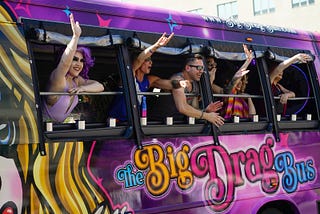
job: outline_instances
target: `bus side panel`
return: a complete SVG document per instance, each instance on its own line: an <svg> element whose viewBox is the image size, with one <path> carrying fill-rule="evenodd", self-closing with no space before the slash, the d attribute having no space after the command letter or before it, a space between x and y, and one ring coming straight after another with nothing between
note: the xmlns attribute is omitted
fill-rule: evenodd
<svg viewBox="0 0 320 214"><path fill-rule="evenodd" d="M276 143L272 135L259 135L219 136L220 146L214 145L211 137L197 137L149 139L144 139L142 151L137 149L133 140L110 140L58 142L47 142L46 147L47 156L41 156L38 147L38 131L32 79L24 37L16 26L12 24L15 19L10 17L5 6L0 8L1 12L0 27L0 87L1 92L0 101L1 108L0 127L1 141L0 154L1 166L0 211L11 211L19 213L118 213L128 211L136 213L181 213L181 209L188 213L241 213L245 210L256 211L265 203L276 199L289 201L293 206L297 206L302 213L316 213L316 200L320 199L318 190L320 186L318 153L320 140L319 132L290 132L281 134L281 142ZM153 32L174 31L181 35L236 41L242 42L246 34L234 32L220 33L212 37L213 31L208 34L203 29L192 26L183 26L170 20L170 14L162 18L168 22L158 23L127 18L101 16L97 14L75 10L79 18L80 23ZM69 22L63 7L57 12L56 6L41 10L33 5L25 5L10 1L11 8L17 8L13 13L19 17L23 16L41 19L55 17L57 21ZM266 38L256 36L257 43L293 48L284 38L270 40ZM294 47L313 50L308 42L294 42ZM319 68L319 59L314 64ZM151 31L148 23L153 23ZM0 5L10 5L5 2Z"/></svg>
<svg viewBox="0 0 320 214"><path fill-rule="evenodd" d="M276 143L271 135L258 135L224 136L219 137L222 146L214 146L211 137L160 139L153 139L143 142L143 150L131 149L125 144L105 142L95 149L93 155L94 159L90 162L96 173L96 177L103 178L103 184L114 198L115 202L119 203L125 199L137 213L153 213L174 212L183 209L185 213L227 212L236 213L244 209L252 211L259 210L257 204L262 205L272 200L286 200L299 208L302 213L316 213L316 200L320 199L319 192L312 190L320 187L320 180L318 176L319 162L316 157L319 143L319 133L281 133L281 142ZM299 199L309 197L309 205Z"/></svg>

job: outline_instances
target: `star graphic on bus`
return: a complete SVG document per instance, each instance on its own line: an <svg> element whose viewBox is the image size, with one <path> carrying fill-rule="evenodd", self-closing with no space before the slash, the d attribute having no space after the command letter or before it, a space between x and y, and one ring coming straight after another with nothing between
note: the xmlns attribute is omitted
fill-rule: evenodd
<svg viewBox="0 0 320 214"><path fill-rule="evenodd" d="M99 14L96 14L97 17L99 22L99 26L104 27L108 27L111 21L111 19L104 20Z"/></svg>
<svg viewBox="0 0 320 214"><path fill-rule="evenodd" d="M24 7L22 4L23 3L22 0L20 0L16 7L14 8L18 10L19 9L25 11L31 18L31 12L30 14L29 6L30 0L27 1Z"/></svg>
<svg viewBox="0 0 320 214"><path fill-rule="evenodd" d="M64 14L65 12L68 18L69 17L71 13L70 9L67 5L66 7L67 8L63 10Z"/></svg>
<svg viewBox="0 0 320 214"><path fill-rule="evenodd" d="M174 21L171 15L171 14L168 15L170 16L166 19L169 25L171 32L173 32L174 27L177 27L179 25L175 22L177 21Z"/></svg>

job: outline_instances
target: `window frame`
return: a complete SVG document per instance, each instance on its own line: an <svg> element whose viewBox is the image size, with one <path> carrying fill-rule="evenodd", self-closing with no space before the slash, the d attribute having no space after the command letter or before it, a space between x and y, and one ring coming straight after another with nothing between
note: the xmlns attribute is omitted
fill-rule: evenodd
<svg viewBox="0 0 320 214"><path fill-rule="evenodd" d="M39 126L41 128L40 135L44 137L45 141L55 141L53 140L70 141L104 139L126 139L131 138L134 136L141 136L133 133L135 132L131 111L128 114L128 123L125 125L118 125L114 127L107 127L107 121L100 123L86 123L86 129L82 130L79 130L76 123L53 124L53 131L46 131L45 125L46 121L43 120L41 108L37 108L37 114ZM26 40L28 48L29 56L32 62L32 72L35 94L36 101L40 107L41 105L41 97L47 93L40 91L38 75L40 71L36 68L37 60L33 52L33 46L38 45L49 45L47 46L63 45L51 38L52 42L42 40L50 33L50 29L60 29L59 32L55 31L54 33L60 33L56 39L66 39L70 33L68 30L63 29L70 29L70 24L66 23L46 22L37 20L23 19L25 33L27 36ZM126 75L131 68L129 59L124 59L130 56L124 52L127 52L125 43L125 39L118 35L116 31L113 34L104 28L88 26L83 26L81 31L85 32L81 37L85 43L87 42L90 44L82 44L89 47L91 51L95 48L94 44L100 35L95 36L93 32L103 32L103 37L99 40L111 44L104 46L102 45L102 49L110 47L115 50L115 63L118 64L118 71L124 83L133 82L127 80L131 76ZM111 95L115 95L119 92L101 92L99 93L79 93L79 95L107 96ZM126 97L126 102L130 101L132 103L130 96L135 91L131 90L131 93L124 93ZM34 31L39 29L45 31L41 33L35 33ZM138 137L135 137L138 147L140 144ZM129 104L128 107L129 109L132 104ZM128 86L123 87L128 89Z"/></svg>
<svg viewBox="0 0 320 214"><path fill-rule="evenodd" d="M196 125L182 124L175 124L168 126L164 123L155 125L142 126L141 128L144 135L144 137L156 137L165 135L166 137L173 136L191 136L189 135L198 136L203 136L212 135L214 138L214 142L218 144L218 136L221 135L239 134L258 133L270 133L273 131L270 127L271 122L270 115L266 111L266 121L259 120L258 122L254 122L251 120L243 121L237 124L233 123L226 123L222 126L218 128L212 124L206 121L197 121ZM205 107L214 100L211 89L209 82L209 78L207 68L205 68L205 71L201 78L200 83L202 94L202 98ZM242 44L237 43L233 42L221 42L220 46L223 47L227 43L232 46L237 46L242 52L238 52L239 58L243 57L243 54ZM200 54L204 54L201 52L217 52L214 50L206 50L205 51L203 47ZM225 53L227 57L234 57L235 53L231 51L231 54ZM199 41L202 47L206 41L201 40L203 41ZM267 101L263 101L265 106ZM214 40L212 43L216 43Z"/></svg>
<svg viewBox="0 0 320 214"><path fill-rule="evenodd" d="M266 117L263 121L259 116L259 121L254 123L252 118L244 119L240 119L239 123L233 122L233 118L227 121L226 120L224 125L218 128L219 135L226 135L256 133L263 133L267 132L271 133L270 125L271 121L269 114L267 112L268 107L264 97L266 87L262 85L266 81L262 81L264 76L261 71L263 70L259 62L264 54L260 50L253 53L256 57L255 59L256 67L259 79L260 85L262 89L262 95L246 95L246 97L258 98L262 98L265 108L265 113ZM242 44L237 43L233 42L226 42L212 41L210 46L206 48L210 49L205 51L211 54L208 56L213 56L217 60L222 60L229 61L233 63L232 61L238 61L238 63L242 64L246 58L243 52ZM212 91L211 93L214 99L221 97L236 97L229 94L214 94ZM227 50L236 49L231 51L223 51L224 47Z"/></svg>
<svg viewBox="0 0 320 214"><path fill-rule="evenodd" d="M230 2L223 3L221 4L217 4L217 13L218 17L225 19L238 19L238 1L232 1ZM227 16L229 17L223 16L221 16L221 12L223 8L224 12L225 13L229 14ZM230 10L233 11L237 12L235 13L231 12L230 14L229 12L229 7L234 10Z"/></svg>
<svg viewBox="0 0 320 214"><path fill-rule="evenodd" d="M254 16L267 14L275 12L276 8L275 5L274 0L253 0L253 12ZM259 8L259 9L257 8L258 6Z"/></svg>
<svg viewBox="0 0 320 214"><path fill-rule="evenodd" d="M293 8L297 8L307 6L312 5L316 2L313 0L291 0L291 7Z"/></svg>
<svg viewBox="0 0 320 214"><path fill-rule="evenodd" d="M305 64L306 70L303 71L307 73L310 83L310 91L311 89L313 94L313 98L315 101L315 105L314 109L317 113L317 118L313 118L309 122L305 117L301 117L295 121L288 118L286 120L282 120L278 121L277 116L275 105L275 98L272 94L271 90L271 86L270 84L269 89L271 96L272 114L275 132L286 132L294 130L295 131L310 131L319 130L320 126L320 99L319 101L320 95L320 86L317 80L317 75L315 67L313 61ZM300 50L280 48L276 48L268 47L267 54L270 59L278 61L279 63L298 53L306 53L312 56L311 52L306 50ZM290 55L286 56L277 55L277 53L273 52L276 49L280 52L291 52ZM264 68L267 72L268 68L265 59L264 60ZM290 98L287 100L298 100L304 97L297 97L295 98Z"/></svg>

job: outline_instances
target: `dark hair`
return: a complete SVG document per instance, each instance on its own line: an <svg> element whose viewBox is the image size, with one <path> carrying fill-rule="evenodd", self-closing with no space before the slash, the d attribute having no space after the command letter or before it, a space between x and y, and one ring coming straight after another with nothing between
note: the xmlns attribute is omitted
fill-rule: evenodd
<svg viewBox="0 0 320 214"><path fill-rule="evenodd" d="M198 54L195 54L188 56L185 61L185 65L187 65L191 62L194 62L196 60L203 60L204 58L202 55Z"/></svg>
<svg viewBox="0 0 320 214"><path fill-rule="evenodd" d="M80 52L83 56L84 60L83 68L79 75L85 79L89 79L88 72L89 74L90 67L91 69L94 65L94 59L92 58L91 51L88 47L82 46L78 46L76 52ZM60 61L66 47L64 47L60 49L57 51L56 63L56 67L59 63L59 61Z"/></svg>

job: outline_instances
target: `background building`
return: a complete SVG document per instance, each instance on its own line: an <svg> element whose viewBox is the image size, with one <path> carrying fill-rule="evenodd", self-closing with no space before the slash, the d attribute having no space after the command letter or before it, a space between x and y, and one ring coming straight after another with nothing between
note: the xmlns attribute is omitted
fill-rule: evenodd
<svg viewBox="0 0 320 214"><path fill-rule="evenodd" d="M157 7L166 8L196 13L213 16L218 16L225 19L232 18L236 20L283 27L320 32L320 0L207 0L197 1L175 0L120 0L123 2L128 2L136 4L140 4Z"/></svg>

